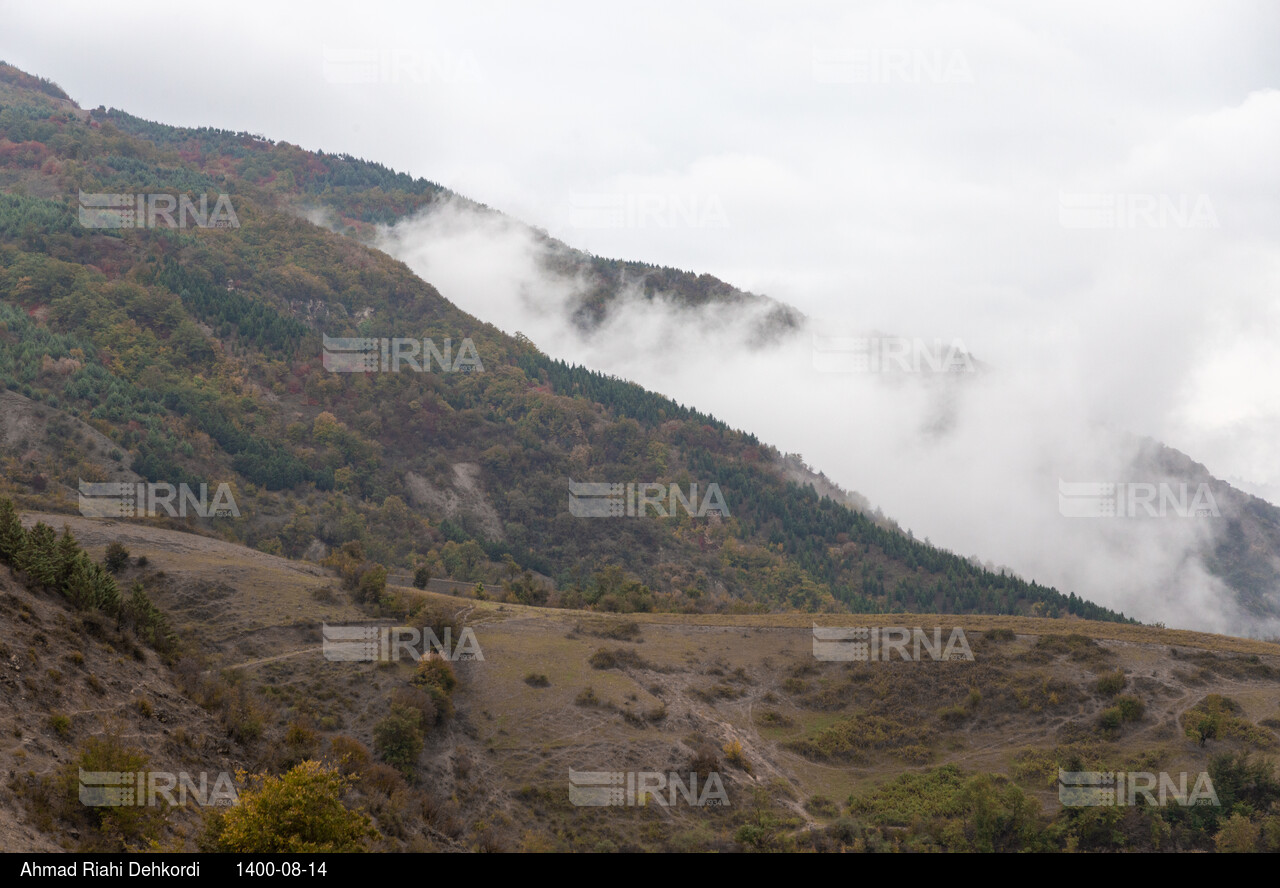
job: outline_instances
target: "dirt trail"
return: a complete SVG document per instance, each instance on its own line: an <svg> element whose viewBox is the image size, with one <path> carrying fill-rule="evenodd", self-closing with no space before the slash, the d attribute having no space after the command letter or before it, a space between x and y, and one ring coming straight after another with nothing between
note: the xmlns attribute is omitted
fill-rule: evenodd
<svg viewBox="0 0 1280 888"><path fill-rule="evenodd" d="M218 671L247 668L270 662L286 659L308 653L322 651L324 647L309 647L271 656L220 667L213 669L206 670L201 674L208 675Z"/></svg>

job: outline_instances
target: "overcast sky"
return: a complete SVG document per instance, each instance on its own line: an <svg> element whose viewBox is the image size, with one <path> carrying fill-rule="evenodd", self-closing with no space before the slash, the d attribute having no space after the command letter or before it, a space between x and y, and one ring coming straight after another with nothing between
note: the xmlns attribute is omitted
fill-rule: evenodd
<svg viewBox="0 0 1280 888"><path fill-rule="evenodd" d="M493 277L503 232L458 233L440 221L394 232L386 243L461 306L506 328L522 322L537 342L694 403L805 458L937 541L1004 561L1085 593L1095 582L1038 562L1036 536L1016 541L1016 526L983 535L964 512L974 490L946 479L965 472L989 487L1011 461L1051 478L1067 454L1106 428L1152 435L1204 463L1218 476L1280 501L1280 3L645 3L287 4L229 2L185 8L169 3L0 3L0 58L60 83L83 107L112 106L165 123L247 130L314 149L355 154L438 182L597 254L712 273L740 287L773 296L831 324L960 343L1004 374L1003 388L969 407L974 422L998 425L1009 452L975 432L958 451L903 471L902 443L890 434L878 444L813 416L816 403L839 415L846 398L819 387L810 400L740 384L750 369L717 359L721 373L660 357L660 343L628 355L617 347L637 330L614 327L607 348L590 348L529 313L528 294L565 295L512 281L527 273L520 239L505 241L509 262ZM893 408L865 390L848 397L865 425ZM776 382L780 361L813 365L804 350L765 356ZM918 413L908 414L897 433L919 431Z"/></svg>

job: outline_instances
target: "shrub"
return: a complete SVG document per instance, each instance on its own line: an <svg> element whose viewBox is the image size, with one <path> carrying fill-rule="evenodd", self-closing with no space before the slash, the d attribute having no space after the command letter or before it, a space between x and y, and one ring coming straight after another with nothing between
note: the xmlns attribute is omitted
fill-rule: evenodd
<svg viewBox="0 0 1280 888"><path fill-rule="evenodd" d="M925 764L929 762L933 759L934 753L930 747L920 744L908 744L897 748L894 753L897 757L906 762L912 764Z"/></svg>
<svg viewBox="0 0 1280 888"><path fill-rule="evenodd" d="M1039 638L1033 650L1039 655L1048 655L1067 654L1071 660L1079 662L1100 662L1114 655L1108 650L1100 646L1094 639L1077 633L1064 636L1055 634L1044 635Z"/></svg>
<svg viewBox="0 0 1280 888"><path fill-rule="evenodd" d="M71 730L71 720L69 716L62 714L55 714L50 716L49 721L50 728L61 738L65 739L70 736Z"/></svg>
<svg viewBox="0 0 1280 888"><path fill-rule="evenodd" d="M833 801L826 797L821 795L815 795L806 802L804 807L810 813L816 816L823 817L835 817L839 812L839 808Z"/></svg>
<svg viewBox="0 0 1280 888"><path fill-rule="evenodd" d="M252 786L240 794L238 804L224 812L215 813L208 824L207 850L234 853L297 853L358 852L368 850L368 840L377 835L368 816L348 809L343 805L342 797L349 780L335 769L307 760L281 776L257 775L251 778Z"/></svg>
<svg viewBox="0 0 1280 888"><path fill-rule="evenodd" d="M597 707L603 705L603 701L597 696L593 688L589 686L581 691L575 699L575 704L580 706L589 707Z"/></svg>
<svg viewBox="0 0 1280 888"><path fill-rule="evenodd" d="M424 632L423 647L435 648L430 640L432 636L441 646L451 650L455 649L459 641L463 627L461 623L457 622L451 612L441 608L431 606L429 602L423 600L418 602L405 614L405 618L414 625L423 627ZM425 631L430 629L430 635Z"/></svg>
<svg viewBox="0 0 1280 888"><path fill-rule="evenodd" d="M455 711L450 694L438 686L429 684L422 687L422 690L430 696L432 704L435 708L435 722L439 724L454 716Z"/></svg>
<svg viewBox="0 0 1280 888"><path fill-rule="evenodd" d="M858 763L865 761L869 750L892 750L896 754L912 746L907 754L912 758L919 758L918 747L934 738L932 732L923 726L907 725L882 716L867 714L860 714L845 717L815 730L807 737L785 742L784 747L813 760Z"/></svg>
<svg viewBox="0 0 1280 888"><path fill-rule="evenodd" d="M290 723L286 731L285 742L294 755L305 759L313 755L318 745L319 738L314 730L306 724L295 720Z"/></svg>
<svg viewBox="0 0 1280 888"><path fill-rule="evenodd" d="M128 565L130 554L128 549L118 541L112 541L106 548L104 559L104 566L113 574L117 574Z"/></svg>
<svg viewBox="0 0 1280 888"><path fill-rule="evenodd" d="M1184 717L1185 731L1186 735L1197 742L1198 746L1204 747L1207 741L1217 737L1220 729L1221 718L1218 714L1203 712L1197 713L1189 712Z"/></svg>
<svg viewBox="0 0 1280 888"><path fill-rule="evenodd" d="M548 687L551 683L545 674L536 674L531 672L525 676L524 680L526 684L532 687Z"/></svg>
<svg viewBox="0 0 1280 888"><path fill-rule="evenodd" d="M726 759L731 764L749 774L753 772L749 763L746 759L741 744L738 740L732 740L723 747Z"/></svg>
<svg viewBox="0 0 1280 888"><path fill-rule="evenodd" d="M718 684L705 688L693 688L689 690L692 695L708 703L713 703L720 699L735 699L745 695L745 692L725 684Z"/></svg>
<svg viewBox="0 0 1280 888"><path fill-rule="evenodd" d="M380 565L372 565L361 573L359 579L357 587L357 597L360 602L371 604L375 604L380 602L385 592L387 583L387 569Z"/></svg>
<svg viewBox="0 0 1280 888"><path fill-rule="evenodd" d="M419 688L410 686L395 689L391 697L391 703L393 707L398 706L417 712L421 718L420 725L424 732L438 721L439 713L431 694Z"/></svg>
<svg viewBox="0 0 1280 888"><path fill-rule="evenodd" d="M1215 846L1219 852L1232 853L1250 853L1258 850L1259 841L1261 837L1261 827L1251 821L1241 813L1235 813L1226 822L1214 838Z"/></svg>
<svg viewBox="0 0 1280 888"><path fill-rule="evenodd" d="M257 550L267 554L279 556L283 554L284 550L282 541L277 537L271 537L260 540L256 546Z"/></svg>
<svg viewBox="0 0 1280 888"><path fill-rule="evenodd" d="M1120 710L1121 716L1124 721L1136 721L1141 720L1145 713L1145 705L1142 700L1136 697L1128 695L1121 695L1115 699L1116 708Z"/></svg>
<svg viewBox="0 0 1280 888"><path fill-rule="evenodd" d="M794 723L792 719L772 709L764 709L759 712L757 719L761 724L770 726L785 727L790 726Z"/></svg>
<svg viewBox="0 0 1280 888"><path fill-rule="evenodd" d="M843 845L852 845L862 838L863 829L860 824L849 818L844 817L835 821L828 829L828 835L834 840Z"/></svg>
<svg viewBox="0 0 1280 888"><path fill-rule="evenodd" d="M240 686L233 695L223 699L222 720L230 735L242 743L251 744L261 738L265 727L264 719L256 703L244 687Z"/></svg>
<svg viewBox="0 0 1280 888"><path fill-rule="evenodd" d="M588 662L593 668L601 670L612 669L635 668L639 669L652 668L650 664L635 651L630 649L618 648L611 650L601 648L591 655Z"/></svg>
<svg viewBox="0 0 1280 888"><path fill-rule="evenodd" d="M1114 696L1125 688L1127 680L1125 674L1119 668L1113 672L1105 674L1099 678L1095 683L1094 688L1097 693L1107 696Z"/></svg>
<svg viewBox="0 0 1280 888"><path fill-rule="evenodd" d="M149 760L144 753L127 747L114 735L89 738L81 748L80 754L59 773L60 795L66 802L64 817L87 828L89 835L81 840L81 848L120 851L146 843L157 838L168 811L168 805L99 805L87 806L81 803L80 772L121 772L136 773L148 770Z"/></svg>
<svg viewBox="0 0 1280 888"><path fill-rule="evenodd" d="M453 691L457 683L456 676L449 662L441 657L435 656L430 656L425 658L420 662L415 675L411 683L419 687L435 687L447 694Z"/></svg>
<svg viewBox="0 0 1280 888"><path fill-rule="evenodd" d="M365 562L365 554L362 544L357 540L351 540L342 544L340 548L335 549L325 558L321 561L322 565L334 569L341 576L343 589L356 590Z"/></svg>
<svg viewBox="0 0 1280 888"><path fill-rule="evenodd" d="M370 792L379 793L389 799L396 793L405 788L404 778L399 770L385 764L376 763L369 766L363 775L361 786Z"/></svg>
<svg viewBox="0 0 1280 888"><path fill-rule="evenodd" d="M376 725L374 729L375 749L382 760L391 765L399 768L407 774L411 772L423 748L423 738L420 727L421 717L417 711L406 707L393 705L391 713Z"/></svg>
<svg viewBox="0 0 1280 888"><path fill-rule="evenodd" d="M1235 739L1260 748L1270 748L1275 746L1274 736L1241 716L1242 708L1238 702L1228 697L1211 693L1182 715L1182 721L1186 734L1203 746L1210 739Z"/></svg>
<svg viewBox="0 0 1280 888"><path fill-rule="evenodd" d="M370 763L370 754L368 748L358 740L344 735L339 735L331 738L329 755L340 772L347 775L358 773L364 770Z"/></svg>
<svg viewBox="0 0 1280 888"><path fill-rule="evenodd" d="M607 639L623 641L637 641L642 633L639 624L633 621L583 625L579 624L575 626L575 631L581 633Z"/></svg>
<svg viewBox="0 0 1280 888"><path fill-rule="evenodd" d="M706 780L711 773L718 771L720 764L719 757L714 747L709 744L703 743L696 748L689 761L689 770L697 773L700 779Z"/></svg>

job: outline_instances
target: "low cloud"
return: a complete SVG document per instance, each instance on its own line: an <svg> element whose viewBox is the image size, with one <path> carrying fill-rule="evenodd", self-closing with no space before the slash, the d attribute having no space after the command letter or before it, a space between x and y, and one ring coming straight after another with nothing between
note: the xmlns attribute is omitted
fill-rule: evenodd
<svg viewBox="0 0 1280 888"><path fill-rule="evenodd" d="M1119 422L1126 411L1144 418L1187 407L1179 382L1196 378L1182 348L1194 353L1195 315L1185 303L1148 320L1149 335L1127 338L1143 325L1136 311L1123 326L1083 337L1078 317L1055 317L1035 302L1026 308L1022 342L971 374L825 372L814 346L836 332L872 337L877 331L848 318L818 318L766 345L755 336L768 305L688 308L661 297L652 301L624 291L599 326L587 331L572 321L584 283L573 277L547 272L544 240L526 226L500 215L453 203L383 231L379 246L407 263L460 307L511 332L522 331L549 354L630 379L752 432L785 452L794 452L844 486L862 493L905 527L958 554L975 556L1145 620L1181 627L1254 634L1275 631L1241 614L1230 590L1206 571L1197 556L1215 531L1213 519L1117 520L1069 519L1058 513L1058 481L1151 479L1130 477L1141 443L1132 433L1151 431ZM937 339L945 349L954 341L938 324L881 331L920 339L927 353ZM1089 288L1088 303L1117 297L1120 280L1104 274ZM1017 318L991 322L999 332L1017 330ZM959 341L981 359L983 350ZM1112 317L1132 309L1121 303ZM1136 372L1116 373L1130 363Z"/></svg>

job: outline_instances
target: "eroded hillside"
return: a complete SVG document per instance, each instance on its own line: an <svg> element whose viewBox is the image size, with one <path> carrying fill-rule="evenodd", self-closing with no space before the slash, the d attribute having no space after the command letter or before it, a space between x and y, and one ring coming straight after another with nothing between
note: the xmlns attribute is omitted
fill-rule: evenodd
<svg viewBox="0 0 1280 888"><path fill-rule="evenodd" d="M25 701L9 724L3 767L20 782L54 773L88 737L112 731L162 761L197 762L205 768L281 768L300 755L335 758L360 748L348 769L362 778L348 804L369 812L388 848L667 849L920 846L984 841L970 830L963 840L946 831L967 820L958 800L981 779L1023 831L1001 842L1050 847L1101 842L1089 818L1120 816L1115 835L1097 847L1211 847L1226 814L1207 825L1180 819L1183 808L1160 809L1167 831L1150 830L1150 809L1113 808L1064 811L1058 800L1058 769L1190 774L1212 773L1222 753L1267 754L1280 742L1280 649L1269 643L1120 624L1010 617L906 615L818 619L824 625L961 629L974 659L901 661L829 662L815 658L813 618L803 615L615 615L521 606L493 586L480 598L395 587L380 615L357 605L332 572L207 538L131 524L72 519L66 522L92 555L118 540L147 564L127 567L121 581L142 580L183 641L171 657L131 656L86 638L66 605L6 584L7 683ZM442 614L473 631L480 657L454 661L453 714L424 730L425 745L407 768L386 767L377 730L415 680L416 662L339 662L325 658L322 625L353 623L416 626ZM571 804L570 772L685 774L695 767L719 774L729 805L701 807L687 803L582 807ZM13 840L76 845L11 796L3 816ZM925 805L934 793L951 792L937 810L904 817L894 787L900 778L927 782L908 793ZM234 690L240 709L200 708L191 699L209 700L198 679L215 677ZM195 842L195 815L189 812L165 833L168 843ZM35 699L70 717L69 732L53 728ZM1201 745L1193 727L1208 714L1217 725ZM1265 807L1254 812L1260 830L1268 821ZM151 715L141 717L139 699L151 701ZM107 688L93 691L91 673Z"/></svg>

